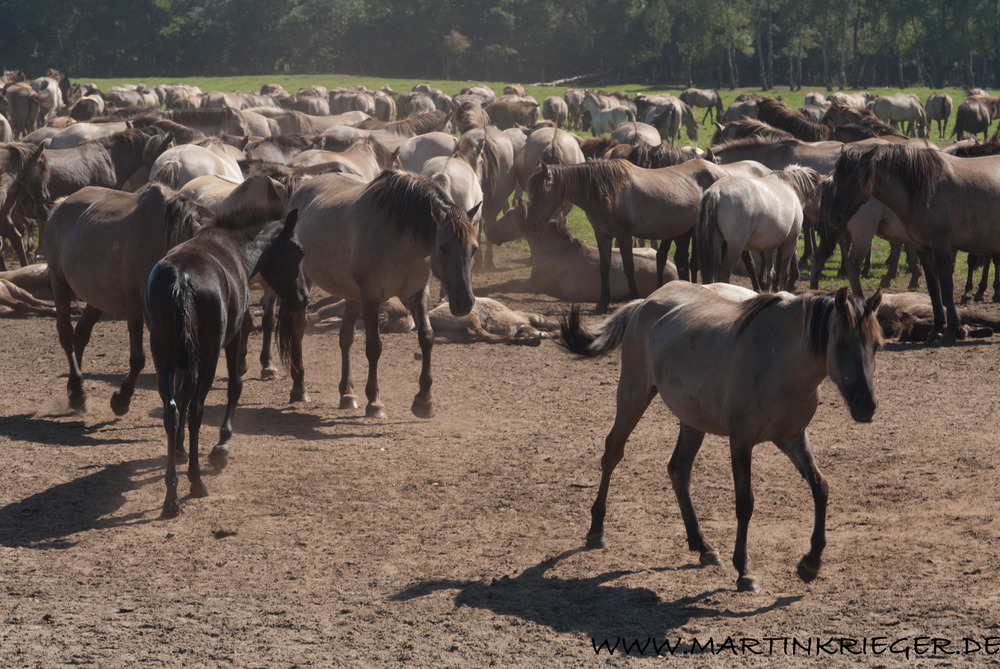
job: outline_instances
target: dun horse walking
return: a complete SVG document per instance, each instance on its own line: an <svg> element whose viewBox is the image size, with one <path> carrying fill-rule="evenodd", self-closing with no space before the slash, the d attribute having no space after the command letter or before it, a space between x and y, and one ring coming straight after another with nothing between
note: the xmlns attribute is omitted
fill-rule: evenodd
<svg viewBox="0 0 1000 669"><path fill-rule="evenodd" d="M205 400L213 382L221 350L225 350L228 381L227 403L218 444L212 449L208 460L220 470L227 465L233 413L242 390L242 363L252 322L249 313L250 294L249 281L258 272L282 299L282 312L279 316L279 348L287 353L293 312L304 312L308 299L302 268L303 250L293 235L298 211L291 211L283 223L261 224L237 215L221 218L215 226L204 228L187 241L171 249L151 270L143 298L143 315L150 332L150 346L164 409L163 423L167 434L166 496L163 507L163 517L174 517L178 512L176 460L184 458L184 421L188 419L189 441L188 475L192 497L207 497L207 489L201 478L199 462L199 435Z"/></svg>
<svg viewBox="0 0 1000 669"><path fill-rule="evenodd" d="M589 548L605 547L604 525L611 474L624 455L625 443L657 392L680 421L680 432L668 470L685 525L690 550L699 551L702 565L721 565L721 559L702 534L689 493L692 464L706 433L729 437L736 497L737 532L733 563L739 574L736 587L742 591L760 591L747 554L748 528L754 504L751 482L751 454L755 444L771 440L789 457L811 488L815 511L811 548L798 564L798 574L806 583L817 577L826 540L825 527L828 486L818 468L806 432L818 404L817 386L828 376L839 387L855 422L871 422L877 406L873 385L874 357L882 338L875 314L882 296L878 293L866 302L842 288L834 295L762 295L742 302L727 299L702 286L678 281L666 284L646 299L624 305L592 332L580 324L578 311L571 312L562 328L561 343L571 351L591 358L622 346L622 357L615 423L605 442L600 485L586 542Z"/></svg>

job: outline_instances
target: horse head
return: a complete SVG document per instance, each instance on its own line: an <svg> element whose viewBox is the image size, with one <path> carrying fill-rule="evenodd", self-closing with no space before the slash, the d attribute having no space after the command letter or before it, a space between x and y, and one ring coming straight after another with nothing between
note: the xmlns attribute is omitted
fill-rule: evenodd
<svg viewBox="0 0 1000 669"><path fill-rule="evenodd" d="M871 422L878 405L874 392L873 379L875 365L874 357L882 342L881 329L875 316L882 299L881 289L865 302L861 297L850 294L846 286L839 289L833 299L833 309L829 312L828 341L826 347L827 372L840 391L848 405L852 418L858 422Z"/></svg>
<svg viewBox="0 0 1000 669"><path fill-rule="evenodd" d="M529 229L537 229L550 219L558 207L562 205L563 197L556 185L552 167L543 162L539 161L538 166L528 179L525 191L529 199L529 203L524 228Z"/></svg>
<svg viewBox="0 0 1000 669"><path fill-rule="evenodd" d="M874 147L866 147L860 148L853 147L845 149L836 162L833 173L834 179L833 190L827 215L831 228L835 230L845 230L848 221L864 203L872 197L874 182L873 160L875 151Z"/></svg>
<svg viewBox="0 0 1000 669"><path fill-rule="evenodd" d="M434 216L437 220L437 231L436 240L430 255L432 273L441 281L448 295L449 309L454 316L463 316L469 313L475 305L475 297L472 290L471 272L473 261L478 245L474 228L471 222L477 214L481 206L481 202L467 212L455 205L442 193L443 205L436 208Z"/></svg>
<svg viewBox="0 0 1000 669"><path fill-rule="evenodd" d="M524 200L518 197L510 208L505 211L499 219L486 229L486 240L498 245L525 237L525 222L527 217L528 207Z"/></svg>

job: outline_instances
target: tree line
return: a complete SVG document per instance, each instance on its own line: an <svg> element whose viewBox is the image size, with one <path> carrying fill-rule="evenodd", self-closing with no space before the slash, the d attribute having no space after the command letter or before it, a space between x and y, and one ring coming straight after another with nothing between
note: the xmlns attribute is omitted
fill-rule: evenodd
<svg viewBox="0 0 1000 669"><path fill-rule="evenodd" d="M72 4L53 0L2 0L5 28L0 47L0 66L24 69L31 77L52 66L76 77L215 76L279 73L343 73L389 77L538 82L592 74L605 81L694 84L719 87L825 86L830 89L878 86L1000 86L1000 0L963 0L578 0L568 3L558 0L78 0Z"/></svg>

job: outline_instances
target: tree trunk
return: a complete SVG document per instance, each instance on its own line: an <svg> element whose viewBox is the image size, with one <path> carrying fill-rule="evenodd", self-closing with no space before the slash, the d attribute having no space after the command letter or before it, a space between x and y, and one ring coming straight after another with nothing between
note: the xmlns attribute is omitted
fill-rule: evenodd
<svg viewBox="0 0 1000 669"><path fill-rule="evenodd" d="M850 0L845 0L844 4L843 19L843 26L840 59L840 89L842 90L847 86L846 63L846 55L848 31L848 15L850 11Z"/></svg>
<svg viewBox="0 0 1000 669"><path fill-rule="evenodd" d="M822 41L822 71L823 83L827 91L830 92L833 90L831 84L829 66L829 58L827 48L829 33L829 28L828 23L824 22Z"/></svg>
<svg viewBox="0 0 1000 669"><path fill-rule="evenodd" d="M774 83L773 58L773 41L772 18L772 12L770 0L767 0L767 77L768 81Z"/></svg>
<svg viewBox="0 0 1000 669"><path fill-rule="evenodd" d="M864 64L859 62L859 47L858 42L862 9L862 3L858 2L856 15L853 30L853 45L851 75L850 80L854 88L864 88L862 83Z"/></svg>
<svg viewBox="0 0 1000 669"><path fill-rule="evenodd" d="M729 72L729 82L730 90L735 90L738 86L738 78L734 60L735 60L735 55L734 40L730 32L727 52L727 56Z"/></svg>

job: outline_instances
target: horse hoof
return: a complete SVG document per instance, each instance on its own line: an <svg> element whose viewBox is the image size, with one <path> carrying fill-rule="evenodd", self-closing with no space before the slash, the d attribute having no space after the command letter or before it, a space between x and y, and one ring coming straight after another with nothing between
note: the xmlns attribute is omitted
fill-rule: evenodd
<svg viewBox="0 0 1000 669"><path fill-rule="evenodd" d="M722 561L720 555L715 550L711 551L707 551L700 554L700 564L703 566L722 566Z"/></svg>
<svg viewBox="0 0 1000 669"><path fill-rule="evenodd" d="M226 467L228 463L229 451L228 445L224 445L220 444L215 446L210 453L208 458L209 462L212 466L220 471Z"/></svg>
<svg viewBox="0 0 1000 669"><path fill-rule="evenodd" d="M201 481L196 482L191 484L190 495L193 498L203 498L209 495L206 485Z"/></svg>
<svg viewBox="0 0 1000 669"><path fill-rule="evenodd" d="M759 593L761 590L760 586L756 579L750 576L742 576L737 579L737 590L740 592L746 592Z"/></svg>
<svg viewBox="0 0 1000 669"><path fill-rule="evenodd" d="M168 519L177 517L180 511L180 507L178 501L174 500L175 501L169 501L164 503L161 514L161 518Z"/></svg>
<svg viewBox="0 0 1000 669"><path fill-rule="evenodd" d="M415 416L427 419L434 417L434 410L432 402L429 400L424 401L418 397L414 399L411 407L411 411Z"/></svg>
<svg viewBox="0 0 1000 669"><path fill-rule="evenodd" d="M821 564L819 557L814 560L809 558L809 556L805 556L799 561L797 568L798 575L803 582L810 583L817 577Z"/></svg>
<svg viewBox="0 0 1000 669"><path fill-rule="evenodd" d="M117 390L111 397L110 404L113 411L116 416L124 416L129 410L131 397L126 398Z"/></svg>
<svg viewBox="0 0 1000 669"><path fill-rule="evenodd" d="M352 395L345 395L340 398L339 408L343 410L344 409L356 409L361 408L359 404L356 397Z"/></svg>
<svg viewBox="0 0 1000 669"><path fill-rule="evenodd" d="M310 403L311 399L307 392L303 390L293 390L290 394L289 403L296 403L301 402L306 403Z"/></svg>
<svg viewBox="0 0 1000 669"><path fill-rule="evenodd" d="M277 369L273 367L267 367L261 369L260 380L264 381L271 380L277 378Z"/></svg>
<svg viewBox="0 0 1000 669"><path fill-rule="evenodd" d="M586 542L586 549L605 549L607 546L606 541L603 535L587 535Z"/></svg>
<svg viewBox="0 0 1000 669"><path fill-rule="evenodd" d="M384 420L387 416L385 409L381 404L369 403L366 408L366 417Z"/></svg>
<svg viewBox="0 0 1000 669"><path fill-rule="evenodd" d="M86 413L86 393L70 394L69 399L70 406L75 412L82 413Z"/></svg>

